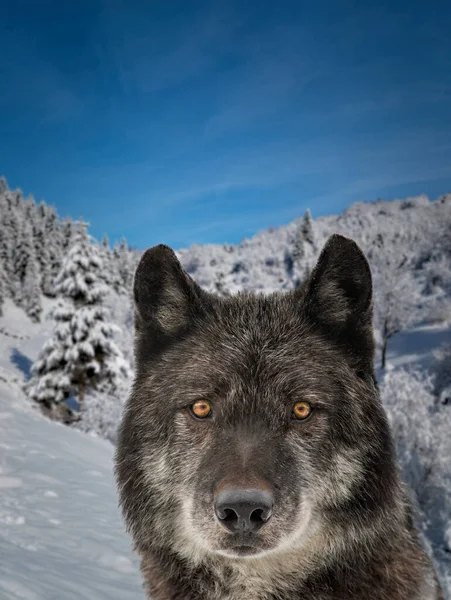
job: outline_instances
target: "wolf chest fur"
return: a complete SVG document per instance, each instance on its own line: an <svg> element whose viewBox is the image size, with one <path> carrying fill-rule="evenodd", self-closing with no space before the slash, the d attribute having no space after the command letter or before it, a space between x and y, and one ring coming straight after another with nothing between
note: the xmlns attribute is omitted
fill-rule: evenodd
<svg viewBox="0 0 451 600"><path fill-rule="evenodd" d="M369 265L354 241L332 235L321 254L316 267L302 289L267 296L244 293L223 299L202 290L183 270L174 253L167 246L156 246L144 253L137 270L134 287L136 376L121 425L116 456L116 475L125 522L139 554L146 589L152 600L439 600L443 598L431 562L422 549L412 522L411 510L396 467L392 440L373 372L372 285Z"/></svg>

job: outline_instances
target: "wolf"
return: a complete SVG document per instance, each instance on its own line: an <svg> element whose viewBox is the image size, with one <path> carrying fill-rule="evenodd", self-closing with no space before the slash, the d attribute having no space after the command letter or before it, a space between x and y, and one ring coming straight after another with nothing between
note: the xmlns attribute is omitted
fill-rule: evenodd
<svg viewBox="0 0 451 600"><path fill-rule="evenodd" d="M437 576L414 527L411 506L398 473L391 434L378 391L373 365L372 282L368 261L353 240L335 234L327 242L307 282L300 289L268 295L244 293L224 298L206 292L187 275L171 249L161 244L144 252L134 279L136 376L120 426L114 464L124 519L140 558L146 592L154 600L443 600Z"/></svg>

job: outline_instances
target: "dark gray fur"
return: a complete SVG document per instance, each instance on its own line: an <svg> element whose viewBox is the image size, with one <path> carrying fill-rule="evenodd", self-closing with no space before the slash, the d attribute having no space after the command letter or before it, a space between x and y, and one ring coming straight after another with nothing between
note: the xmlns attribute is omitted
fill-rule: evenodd
<svg viewBox="0 0 451 600"><path fill-rule="evenodd" d="M354 242L340 236L331 236L308 282L300 290L266 296L243 293L231 298L219 298L203 291L182 269L173 252L166 246L155 246L143 255L135 277L136 330L136 377L121 426L116 457L116 471L123 514L141 560L146 589L154 600L442 600L433 566L421 548L412 523L411 512L395 464L393 444L373 373L372 286L368 263ZM246 487L264 481L275 495L274 515L253 540L259 550L254 556L234 555L231 535L218 525L212 506L216 488L221 482ZM191 417L187 407L198 399L208 399L214 406L213 418L198 422ZM308 422L296 422L290 417L293 403L307 399L315 408Z"/></svg>

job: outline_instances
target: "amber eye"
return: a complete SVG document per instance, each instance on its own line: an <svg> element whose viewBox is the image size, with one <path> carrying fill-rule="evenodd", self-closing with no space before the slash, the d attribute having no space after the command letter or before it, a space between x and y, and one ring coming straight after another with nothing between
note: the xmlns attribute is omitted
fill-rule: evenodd
<svg viewBox="0 0 451 600"><path fill-rule="evenodd" d="M190 408L194 416L200 419L203 419L210 416L212 411L212 406L208 401L204 400L199 400L194 403Z"/></svg>
<svg viewBox="0 0 451 600"><path fill-rule="evenodd" d="M312 408L309 402L301 401L294 404L293 409L293 416L298 420L306 420L310 416L312 412Z"/></svg>

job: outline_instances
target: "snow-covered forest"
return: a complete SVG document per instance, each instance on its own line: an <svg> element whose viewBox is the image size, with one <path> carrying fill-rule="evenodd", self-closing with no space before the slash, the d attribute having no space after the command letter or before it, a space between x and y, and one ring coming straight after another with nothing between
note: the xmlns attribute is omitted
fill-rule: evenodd
<svg viewBox="0 0 451 600"><path fill-rule="evenodd" d="M265 292L298 287L308 275L328 235L337 232L354 238L366 253L372 267L375 295L376 366L382 395L395 435L401 469L410 488L425 539L438 564L443 581L451 588L451 193L432 201L422 195L401 200L355 203L338 216L312 218L309 210L288 225L263 231L237 245L196 245L177 252L187 272L205 288L225 296L244 289ZM9 189L5 180L0 178L0 378L2 385L13 386L25 406L67 425L114 442L116 429L133 370L131 292L133 273L141 252L130 248L125 239L111 246L107 238L97 242L89 234L87 223L59 217L52 206Z"/></svg>

